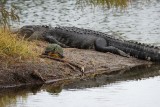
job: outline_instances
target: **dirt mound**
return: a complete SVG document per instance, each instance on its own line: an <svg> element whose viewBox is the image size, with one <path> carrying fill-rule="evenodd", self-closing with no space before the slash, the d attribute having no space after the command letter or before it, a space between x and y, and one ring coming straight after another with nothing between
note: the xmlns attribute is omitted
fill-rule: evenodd
<svg viewBox="0 0 160 107"><path fill-rule="evenodd" d="M136 59L131 57L132 58L121 57L121 56L110 53L103 53L90 50L86 50L71 48L68 48L64 49L64 54L65 58L63 60L59 60L46 58L42 58L40 57L33 61L34 60L23 61L14 63L6 66L5 64L0 64L0 87L10 87L23 85L34 84L46 83L55 82L60 80L71 79L79 78L83 78L96 75L97 74L101 74L105 73L109 74L115 71L121 70L125 70L136 66L143 65L147 65L152 63L150 62L144 61ZM42 43L42 42L37 44L37 47L35 47L35 51L39 51L39 53L41 53L46 45L46 43Z"/></svg>

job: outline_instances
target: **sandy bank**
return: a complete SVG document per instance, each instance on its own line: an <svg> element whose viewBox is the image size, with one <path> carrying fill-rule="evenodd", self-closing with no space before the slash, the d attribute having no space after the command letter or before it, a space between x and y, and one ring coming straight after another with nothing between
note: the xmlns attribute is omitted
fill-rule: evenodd
<svg viewBox="0 0 160 107"><path fill-rule="evenodd" d="M125 70L126 70L133 67L141 65L147 65L152 63L150 62L144 61L136 59L131 57L132 58L121 57L121 56L110 53L103 53L90 50L86 50L71 48L65 48L64 51L65 58L63 59L67 61L67 62L62 62L46 58L40 58L40 57L35 61L23 61L8 65L7 66L0 64L0 87L10 87L23 85L34 84L46 83L55 82L60 80L69 79L84 78L88 78L91 76L93 77L94 75L106 73L107 74L113 73L114 71ZM44 43L43 45L37 45L38 50L41 52L44 48L47 45Z"/></svg>

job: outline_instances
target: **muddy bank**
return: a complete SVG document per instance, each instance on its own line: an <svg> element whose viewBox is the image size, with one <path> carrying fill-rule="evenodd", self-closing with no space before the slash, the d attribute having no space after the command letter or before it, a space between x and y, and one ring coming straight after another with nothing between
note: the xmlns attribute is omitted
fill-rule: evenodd
<svg viewBox="0 0 160 107"><path fill-rule="evenodd" d="M0 64L0 87L2 88L18 86L24 85L35 84L49 83L54 82L61 81L69 79L83 78L87 78L92 77L98 74L104 74L102 73L108 74L121 70L127 70L133 67L143 65L149 65L152 63L145 61L139 60L135 58L130 57L132 58L121 57L121 56L110 53L103 53L90 50L86 50L71 48L65 48L64 51L65 58L63 60L67 61L65 62L57 61L52 59L46 58L42 58L40 57L33 61L33 60L24 61L13 63L8 65ZM36 48L38 48L39 53L41 53L46 45L48 44L42 42L40 46L39 43Z"/></svg>

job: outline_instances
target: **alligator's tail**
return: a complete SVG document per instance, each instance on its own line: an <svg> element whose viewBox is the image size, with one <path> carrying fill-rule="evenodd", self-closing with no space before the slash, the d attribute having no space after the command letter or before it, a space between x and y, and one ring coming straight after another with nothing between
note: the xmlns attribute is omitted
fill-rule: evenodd
<svg viewBox="0 0 160 107"><path fill-rule="evenodd" d="M111 39L109 43L109 45L113 46L121 50L130 55L140 59L152 61L156 62L160 62L160 48L158 47L148 45L140 43L128 41L125 41L117 39Z"/></svg>

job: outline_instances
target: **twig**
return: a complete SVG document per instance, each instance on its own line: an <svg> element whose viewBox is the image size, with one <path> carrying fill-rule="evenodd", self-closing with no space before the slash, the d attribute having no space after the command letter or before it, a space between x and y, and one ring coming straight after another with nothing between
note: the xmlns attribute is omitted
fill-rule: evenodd
<svg viewBox="0 0 160 107"><path fill-rule="evenodd" d="M77 68L80 69L81 73L84 74L84 67L82 67L77 64L76 64L69 61L66 61L67 60L59 59L59 58L54 58L46 55L40 55L41 58L48 58L53 60L56 60L56 61L63 62L63 63L67 63L67 65L74 70L76 69L74 67L75 67ZM73 66L75 66L73 67Z"/></svg>

